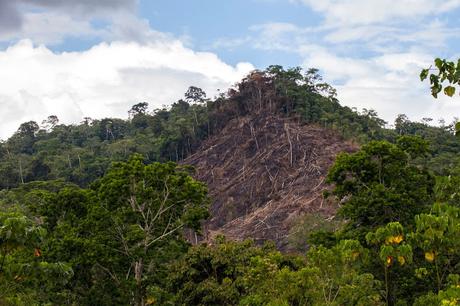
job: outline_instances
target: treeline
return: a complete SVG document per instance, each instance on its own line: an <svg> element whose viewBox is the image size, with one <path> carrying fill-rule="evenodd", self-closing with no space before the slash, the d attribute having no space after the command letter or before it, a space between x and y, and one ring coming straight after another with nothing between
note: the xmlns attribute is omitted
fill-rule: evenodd
<svg viewBox="0 0 460 306"><path fill-rule="evenodd" d="M208 99L202 89L190 87L184 98L174 103L169 107L149 111L147 102L137 103L129 111L129 120L110 118L95 120L86 117L80 124L70 125L59 124L59 119L55 116L50 116L40 124L32 121L23 123L12 137L0 144L0 188L5 189L16 187L23 183L39 180L63 179L84 186L103 175L113 161L126 161L131 154L136 153L142 154L147 162L160 161L178 161L196 151L202 141L211 135L218 133L229 120L248 115L271 114L294 116L298 118L300 122L317 124L327 128L335 129L346 138L352 138L363 144L370 140L380 140L385 139L394 142L397 136L407 134L420 135L432 143L432 153L436 158L432 164L435 171L445 174L453 162L457 162L454 156L460 148L453 134L453 126L431 127L426 123L411 122L403 114L396 119L395 129L385 129L386 122L379 118L374 110L364 110L359 113L347 107L341 106L335 97L334 89L322 82L316 70L311 69L304 73L298 68L284 70L278 66L271 66L265 70L252 73L228 92L214 99Z"/></svg>

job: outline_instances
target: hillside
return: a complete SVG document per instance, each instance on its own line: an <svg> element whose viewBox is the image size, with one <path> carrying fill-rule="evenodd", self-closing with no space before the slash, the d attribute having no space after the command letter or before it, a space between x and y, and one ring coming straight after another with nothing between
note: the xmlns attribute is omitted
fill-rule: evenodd
<svg viewBox="0 0 460 306"><path fill-rule="evenodd" d="M202 90L191 86L182 99L165 108L149 111L147 102L135 104L129 111L130 120L110 118L95 120L88 118L76 125L59 124L57 116L49 116L41 125L32 121L23 123L12 137L0 144L0 189L8 190L35 181L65 180L86 188L107 172L112 162L125 161L134 153L142 154L145 163L173 161L197 167L196 179L207 183L212 200L211 217L206 223L205 236L210 239L220 233L239 240L250 236L257 241L273 239L281 249L285 249L289 230L299 217L307 212L320 211L327 216L336 210L328 204L322 203L322 192L325 187L324 178L337 153L356 149L358 144L364 144L371 140L387 140L394 142L398 135L420 135L431 143L430 155L426 159L413 161L425 164L438 175L449 175L459 162L460 145L452 134L452 125L433 127L424 122L412 122L402 114L395 120L395 129L386 129L384 121L372 110L355 111L339 103L335 96L335 90L325 83L314 69L303 71L299 68L284 69L279 66L270 66L266 70L253 72L225 93L210 100Z"/></svg>
<svg viewBox="0 0 460 306"><path fill-rule="evenodd" d="M160 109L149 110L146 102L135 104L129 111L130 118L126 120L111 118L96 119L84 118L81 123L69 125L61 124L56 116L49 116L41 124L33 121L24 122L9 139L0 142L0 189L12 189L29 182L62 179L86 187L104 175L113 161L125 161L134 153L143 154L146 163L171 161L178 162L197 152L204 141L216 135L222 135L222 130L230 120L267 113L282 118L293 118L305 124L314 124L331 130L345 139L351 139L362 144L372 140L387 140L394 142L398 135L420 135L431 143L431 156L427 162L432 170L441 175L448 175L458 162L456 155L460 150L460 145L453 134L453 124L436 127L427 125L429 121L413 122L403 115L397 116L393 130L385 128L385 122L377 116L376 111L364 109L358 112L339 103L332 88L323 82L315 70L302 71L299 67L286 70L279 66L270 66L266 70L253 72L225 93L211 99L200 89L192 86L185 94L184 98Z"/></svg>
<svg viewBox="0 0 460 306"><path fill-rule="evenodd" d="M59 124L58 117L50 116L41 125L32 121L23 123L12 137L0 144L0 241L4 265L0 265L0 287L6 298L0 297L0 304L12 305L36 303L58 305L233 305L265 305L277 298L275 305L323 305L324 287L316 285L337 283L336 295L340 305L381 305L377 301L404 297L409 304L436 288L447 288L448 282L436 277L432 262L440 263L441 270L458 272L459 228L460 144L453 133L453 125L429 126L429 120L413 123L404 115L397 116L393 130L371 110L355 111L338 103L333 89L321 81L315 70L288 69L272 66L263 71L255 71L219 97L208 99L200 88L190 87L184 98L167 107L149 112L147 103L137 103L130 109L128 120L109 118L98 120L87 118L80 124L70 125ZM381 298L385 282L382 267L391 272L391 293ZM445 244L427 244L433 232L425 224L434 225ZM412 271L427 271L424 283ZM190 245L200 239L213 243ZM201 228L203 237L183 234L199 233ZM335 197L323 198L324 190Z"/></svg>
<svg viewBox="0 0 460 306"><path fill-rule="evenodd" d="M220 133L205 141L195 154L185 159L183 163L196 167L196 179L207 183L212 200L211 219L205 224L205 235L209 240L221 233L233 240L242 240L246 238L252 238L259 242L272 239L280 249L286 249L289 231L300 216L310 212L320 212L327 216L333 214L337 208L331 203L325 202L322 195L323 191L327 187L324 181L328 171L338 153L355 151L356 146L344 140L331 130L312 125L301 124L296 120L273 115L262 114L254 116L247 116L230 121Z"/></svg>

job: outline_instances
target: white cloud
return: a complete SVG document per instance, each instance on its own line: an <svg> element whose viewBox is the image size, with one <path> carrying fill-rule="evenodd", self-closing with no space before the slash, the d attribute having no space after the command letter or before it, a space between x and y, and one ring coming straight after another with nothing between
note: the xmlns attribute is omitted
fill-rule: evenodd
<svg viewBox="0 0 460 306"><path fill-rule="evenodd" d="M159 40L179 40L186 45L190 44L191 38L187 36L175 37L170 34L153 30L148 20L138 17L132 8L137 1L129 0L124 6L122 0L105 0L92 6L90 1L85 1L74 7L67 2L62 3L57 0L48 0L35 3L31 0L20 0L20 3L34 3L33 5L13 6L20 18L20 25L7 27L2 25L2 12L0 12L0 41L9 43L23 39L29 39L35 43L53 47L65 44L65 40L69 38L86 41L107 42L117 41L136 42L143 44ZM0 11L4 4L0 1ZM52 6L57 2L61 5ZM46 9L36 9L42 7Z"/></svg>
<svg viewBox="0 0 460 306"><path fill-rule="evenodd" d="M79 37L90 38L101 37L109 35L107 30L99 29L94 29L91 24L90 20L73 18L68 15L55 12L31 12L23 14L23 22L21 28L14 31L4 33L0 32L0 41L8 41L20 38L33 38L34 42L40 44L53 45L60 44L65 37Z"/></svg>
<svg viewBox="0 0 460 306"><path fill-rule="evenodd" d="M395 37L400 31L396 28L388 26L375 26L370 25L366 26L362 26L342 27L336 29L325 36L325 41L332 43L342 43L352 41L366 41L385 40L392 39L389 37Z"/></svg>
<svg viewBox="0 0 460 306"><path fill-rule="evenodd" d="M401 19L414 18L439 14L455 8L460 7L460 0L362 0L291 0L291 2L302 2L316 11L324 14L326 19L326 23L332 26L355 25L363 24L365 25Z"/></svg>
<svg viewBox="0 0 460 306"><path fill-rule="evenodd" d="M133 11L136 7L138 0L99 0L95 1L93 0L80 0L76 1L72 0L15 0L15 5L27 4L35 7L56 9L66 13L87 15L104 14L111 12L122 10L129 10Z"/></svg>
<svg viewBox="0 0 460 306"><path fill-rule="evenodd" d="M151 29L147 21L136 16L137 0L100 0L96 1L90 0L73 1L61 0L0 0L0 42L6 42L17 41L21 39L30 39L36 43L42 43L48 45L59 45L67 38L94 39L101 41L127 40L140 42L159 34ZM94 24L104 24L102 28Z"/></svg>
<svg viewBox="0 0 460 306"><path fill-rule="evenodd" d="M59 14L70 15L83 19L90 19L96 17L102 17L113 13L124 12L134 12L137 5L138 0L81 0L77 1L71 0L0 0L0 33L15 30L20 30L24 21L24 14L28 12L34 12L46 10L61 13Z"/></svg>
<svg viewBox="0 0 460 306"><path fill-rule="evenodd" d="M249 44L253 41L253 38L249 36L245 36L247 37L237 38L222 38L218 39L212 43L211 48L214 49L224 48L228 50L233 50L238 47Z"/></svg>
<svg viewBox="0 0 460 306"><path fill-rule="evenodd" d="M336 84L338 91L338 97L342 104L352 107L372 109L377 110L380 116L391 124L399 113L404 113L414 120L419 120L424 117L430 117L435 119L444 118L449 121L460 114L460 97L449 98L443 97L436 99L431 97L428 83L420 83L419 74L421 69L426 67L432 60L432 55L413 51L402 53L391 53L364 59L358 59L350 57L344 57L333 54L322 48L307 48L308 52L303 66L319 68L329 83Z"/></svg>
<svg viewBox="0 0 460 306"><path fill-rule="evenodd" d="M295 51L298 46L306 43L306 36L315 30L307 28L302 28L290 23L280 22L274 22L270 23L252 25L249 29L250 33L243 37L238 37L234 38L228 37L223 37L216 40L211 46L214 49L224 48L228 50L232 50L238 47L250 47L263 50ZM268 0L259 0L263 2Z"/></svg>
<svg viewBox="0 0 460 306"><path fill-rule="evenodd" d="M435 15L460 6L460 1L423 0L417 1L406 0L398 1L376 0L327 0L323 1L303 0L308 5L325 16L325 21L317 26L304 28L291 24L277 24L269 23L250 28L259 33L253 41L253 47L263 50L274 50L297 54L304 59L302 66L319 68L326 81L337 88L339 99L342 103L351 107L374 109L388 122L392 122L397 114L405 113L415 120L427 117L451 119L460 114L460 97L450 99L445 97L435 100L430 94L429 84L420 82L419 75L421 69L429 67L437 56L450 57L454 55L449 47L452 43L452 39L460 36L458 27L449 25L447 18L438 19Z"/></svg>
<svg viewBox="0 0 460 306"><path fill-rule="evenodd" d="M290 2L303 3L324 17L323 23L314 29L323 33L323 42L327 44L340 44L340 48L345 47L349 48L358 43L360 48L375 52L402 52L409 44L413 44L433 49L445 48L448 42L459 37L460 33L458 26L453 26L443 14L460 8L460 0L326 0L320 1L312 0L289 0Z"/></svg>
<svg viewBox="0 0 460 306"><path fill-rule="evenodd" d="M34 46L30 40L24 40L0 52L0 78L2 82L0 89L0 138L5 138L17 129L20 123L30 120L40 121L52 114L57 115L64 123L79 122L85 116L96 118L107 117L125 117L130 106L140 101L148 101L152 107L159 107L164 104L168 104L178 99L190 85L199 86L212 95L219 89L223 89L231 85L253 69L253 65L241 63L233 67L222 62L215 54L194 51L185 47L180 41L168 39L159 39L156 41L143 44L123 42L102 43L84 52L74 52L54 53L44 46Z"/></svg>

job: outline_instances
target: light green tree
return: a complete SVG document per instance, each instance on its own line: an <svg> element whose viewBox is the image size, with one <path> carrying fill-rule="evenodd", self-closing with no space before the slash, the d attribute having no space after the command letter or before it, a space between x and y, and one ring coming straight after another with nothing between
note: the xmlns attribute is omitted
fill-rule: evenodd
<svg viewBox="0 0 460 306"><path fill-rule="evenodd" d="M368 244L375 246L377 250L380 261L384 271L385 285L385 298L387 305L393 305L394 301L397 299L392 292L391 279L391 271L393 266L398 265L403 266L412 262L413 254L411 245L407 243L403 228L401 224L397 222L392 222L378 229L374 232L369 232L366 237Z"/></svg>

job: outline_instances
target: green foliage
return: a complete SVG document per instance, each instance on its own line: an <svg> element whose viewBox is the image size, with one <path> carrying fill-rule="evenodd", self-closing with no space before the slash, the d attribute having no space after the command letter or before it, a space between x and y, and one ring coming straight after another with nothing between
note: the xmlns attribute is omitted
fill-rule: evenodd
<svg viewBox="0 0 460 306"><path fill-rule="evenodd" d="M7 250L9 254L2 256L8 261L13 246L21 251L19 258L25 258L26 241L29 245L30 257L34 258L34 251L39 252L43 262L35 260L36 264L21 264L21 271L46 271L46 276L52 282L43 293L43 300L55 304L102 305L125 304L145 305L150 297L149 293L164 286L165 276L165 265L187 249L183 234L185 227L198 231L202 220L207 217L208 200L205 186L191 178L189 169L179 166L172 162L144 164L142 155L133 155L128 162L116 162L105 176L93 184L91 189L82 189L72 184L57 181L28 183L15 190L4 191L1 197L3 204L22 209L42 223L39 228L24 215L8 215L2 229L4 235L9 235L5 245L0 245L0 250ZM59 276L59 267L48 262L64 262L60 267L72 267L66 277ZM23 281L28 296L33 296L29 292L35 283ZM41 238L47 230L49 234L47 239L38 241L36 236ZM34 279L45 277L45 272L40 272ZM36 230L43 235L32 235ZM15 288L15 296L20 292Z"/></svg>
<svg viewBox="0 0 460 306"><path fill-rule="evenodd" d="M430 73L431 67L427 69L423 69L420 74L421 81L423 81L429 77L431 88L431 93L433 97L437 98L439 93L443 92L447 96L452 97L455 95L460 84L460 59L458 59L457 63L443 59L437 58L434 60L436 73ZM460 135L460 123L455 123L455 129L457 136Z"/></svg>
<svg viewBox="0 0 460 306"><path fill-rule="evenodd" d="M0 303L10 305L23 304L32 302L36 303L48 301L47 296L57 286L64 284L72 277L73 273L72 269L67 265L60 263L51 263L43 260L42 253L46 232L42 227L38 226L31 220L22 214L17 212L0 212Z"/></svg>
<svg viewBox="0 0 460 306"><path fill-rule="evenodd" d="M456 93L456 86L460 85L460 58L457 63L452 61L448 61L444 59L436 58L434 62L436 69L436 73L430 73L430 69L423 69L420 75L421 82L429 77L430 82L431 86L431 92L433 97L437 98L439 93L444 90L444 94L451 97ZM446 81L448 84L446 87L444 84Z"/></svg>
<svg viewBox="0 0 460 306"><path fill-rule="evenodd" d="M201 89L193 86L185 93L184 100L180 100L170 106L150 111L147 102L137 103L128 111L130 120L110 118L95 120L86 118L78 125L62 125L56 116L50 116L40 125L33 121L23 123L12 137L0 144L0 189L13 188L30 181L63 179L85 187L95 180L103 176L113 161L125 161L134 153L142 154L147 162L178 161L194 153L204 139L219 132L230 120L249 115L273 114L296 117L302 122L333 129L345 138L351 138L360 143L365 143L371 140L384 140L395 141L397 134L418 135L431 143L430 152L436 160L430 163L432 168L444 174L450 168L447 164L452 155L460 152L460 144L452 134L453 126L431 127L425 123L411 122L406 117L396 123L395 130L384 128L386 122L379 118L374 110L364 109L360 112L340 105L334 89L322 81L316 69L303 70L299 68L284 69L280 66L270 66L266 70L253 72L227 93L212 99L206 98L206 93Z"/></svg>
<svg viewBox="0 0 460 306"><path fill-rule="evenodd" d="M289 246L296 250L304 250L306 251L308 244L321 245L328 247L334 246L337 242L334 233L341 228L343 224L343 220L336 220L332 218L328 219L322 215L317 213L313 213L299 217L290 230L289 235Z"/></svg>
<svg viewBox="0 0 460 306"><path fill-rule="evenodd" d="M236 305L241 297L253 284L253 278L260 278L260 276L253 270L250 279L243 278L250 270L257 269L250 264L258 262L264 257L264 249L255 247L251 241L246 241L242 243L228 242L222 238L218 238L215 246L209 247L202 245L191 248L185 257L173 265L169 274L170 291L175 295L173 301L175 305ZM267 250L269 254L281 256L272 248Z"/></svg>
<svg viewBox="0 0 460 306"><path fill-rule="evenodd" d="M40 126L34 121L23 123L12 137L0 144L0 304L11 305L335 305L453 305L459 303L460 245L459 198L460 168L460 144L454 135L455 123L433 128L430 117L413 123L403 114L396 118L394 129L387 129L375 111L365 109L360 112L340 105L334 89L322 81L316 69L285 68L270 65L266 70L253 72L225 94L209 100L200 88L190 87L185 96L170 107L149 111L147 102L136 103L129 111L129 120L110 118L95 120L87 118L79 125L62 125L56 116L49 116ZM318 215L303 217L290 232L290 243L297 249L305 249L306 255L281 254L271 243L259 247L250 241L234 242L218 237L209 245L189 246L184 233L200 233L201 222L208 217L206 187L191 177L192 169L174 163L194 153L204 139L221 131L229 121L246 116L271 116L275 115L297 118L299 122L333 129L344 137L362 145L358 152L339 154L328 176L340 208L340 215L329 221ZM446 95L455 95L457 66L445 61L436 60L439 75L429 76L429 70L422 73L421 78L430 77L434 96L440 93L446 80L452 84L443 89Z"/></svg>
<svg viewBox="0 0 460 306"><path fill-rule="evenodd" d="M398 283L390 280L393 275L392 271L393 266L398 265L403 266L412 263L413 253L411 245L406 243L403 228L399 222L392 222L383 227L379 228L374 232L369 232L366 236L367 243L376 247L379 259L384 271L385 293L385 301L389 304L393 304L398 298L394 291L396 291L392 283Z"/></svg>
<svg viewBox="0 0 460 306"><path fill-rule="evenodd" d="M416 228L410 238L413 245L417 247L423 255L426 265L422 267L423 277L430 277L436 285L436 291L443 289L447 276L454 271L460 263L458 255L458 251L460 248L460 229L459 225L460 217L460 209L445 205L436 204L433 208L431 214L422 214L415 217Z"/></svg>
<svg viewBox="0 0 460 306"><path fill-rule="evenodd" d="M312 297L312 305L381 305L378 289L378 283L371 274L364 273L360 273L360 267L363 262L367 260L368 252L358 241L352 240L341 240L335 247L328 249L321 246L310 250L307 255L308 264L304 276L310 279L308 290Z"/></svg>
<svg viewBox="0 0 460 306"><path fill-rule="evenodd" d="M110 245L122 254L121 260L127 262L123 272L117 277L118 271L109 272L115 282L120 281L124 277L128 282L132 282L131 287L132 303L144 306L149 274L154 274L157 263L158 248L166 248L165 243L171 239L180 239L184 227L199 230L200 222L208 216L206 190L205 186L191 178L188 173L172 162L163 164L159 163L144 165L142 155L133 155L127 163L115 163L107 174L93 185L101 204L101 208L106 211L109 227L113 231L110 237L103 235L102 240L111 239ZM111 270L108 266L104 268Z"/></svg>
<svg viewBox="0 0 460 306"><path fill-rule="evenodd" d="M428 141L425 140L419 136L411 136L405 135L398 138L396 143L401 149L409 154L410 158L414 159L418 157L422 157L426 155L429 151L429 145Z"/></svg>
<svg viewBox="0 0 460 306"><path fill-rule="evenodd" d="M460 206L460 177L456 175L450 175L448 176L441 176L436 178L436 185L435 189L436 197L437 201L444 203L447 203L453 206Z"/></svg>
<svg viewBox="0 0 460 306"><path fill-rule="evenodd" d="M391 222L398 221L405 225L413 224L414 216L427 210L430 206L433 199L434 177L425 170L412 165L409 161L409 154L418 154L426 148L419 138L403 137L396 145L383 141L373 141L363 146L360 151L351 154L343 153L338 156L328 175L328 182L336 184L333 192L343 204L340 209L339 213L348 220L348 230L352 235L357 234L363 240L366 232Z"/></svg>
<svg viewBox="0 0 460 306"><path fill-rule="evenodd" d="M343 241L331 250L323 247L314 248L308 252L306 261L300 258L283 255L267 245L262 248L254 246L250 240L240 243L230 242L220 239L215 246L208 246L204 245L193 247L185 257L172 266L170 291L175 295L173 301L175 305L381 305L378 289L378 284L371 274L359 274L360 262L366 259L367 251L356 241Z"/></svg>
<svg viewBox="0 0 460 306"><path fill-rule="evenodd" d="M449 275L449 286L445 290L441 290L438 294L429 293L419 298L415 301L414 306L432 306L430 305L436 306L440 305L445 306L451 306L458 305L460 301L460 286L459 275Z"/></svg>

